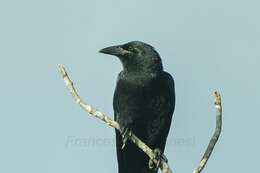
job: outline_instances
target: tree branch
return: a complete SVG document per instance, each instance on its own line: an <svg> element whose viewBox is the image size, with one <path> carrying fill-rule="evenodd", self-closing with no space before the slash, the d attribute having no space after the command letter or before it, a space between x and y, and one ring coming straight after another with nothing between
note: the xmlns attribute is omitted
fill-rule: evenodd
<svg viewBox="0 0 260 173"><path fill-rule="evenodd" d="M108 125L118 130L119 130L119 124L115 121L105 114L97 110L97 109L83 101L78 94L76 90L73 85L73 83L70 79L63 65L59 65L59 71L64 81L66 86L74 99L80 106L82 108L90 114L95 117L103 121ZM155 158L155 154L154 154L152 149L149 147L143 142L135 135L132 133L129 139L135 144L144 152L149 156L149 158L155 162L155 164L157 164L157 160ZM161 159L160 162L160 169L161 169L163 173L172 173L166 159Z"/></svg>
<svg viewBox="0 0 260 173"><path fill-rule="evenodd" d="M73 83L70 79L63 65L59 65L59 71L64 81L67 88L74 99L80 106L81 108L93 116L103 121L108 125L118 130L119 130L119 124L115 121L105 114L99 111L95 108L82 100L79 96L76 90L73 85ZM216 143L217 142L221 132L222 122L222 115L221 98L219 93L215 92L214 93L215 98L216 118L216 127L215 131L205 152L197 167L193 169L193 173L199 173L202 171L206 164L213 150ZM151 160L156 164L157 164L158 160L155 159L155 154L154 154L152 149L143 142L135 135L132 132L130 137L129 135L130 140L139 147L142 151L146 153ZM159 162L162 173L172 173L172 172L168 164L166 156L164 155Z"/></svg>
<svg viewBox="0 0 260 173"><path fill-rule="evenodd" d="M221 132L222 124L222 112L221 97L219 93L215 91L214 94L214 101L216 112L216 126L215 131L212 137L204 154L201 160L200 161L198 166L194 168L193 173L200 173L202 171L211 155L212 151L213 151L214 147L218 140Z"/></svg>

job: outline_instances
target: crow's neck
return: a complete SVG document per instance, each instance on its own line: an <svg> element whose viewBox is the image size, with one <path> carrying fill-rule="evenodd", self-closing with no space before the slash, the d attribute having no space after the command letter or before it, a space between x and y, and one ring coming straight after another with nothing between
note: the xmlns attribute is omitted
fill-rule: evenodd
<svg viewBox="0 0 260 173"><path fill-rule="evenodd" d="M123 63L123 71L124 75L138 75L143 76L141 75L150 76L156 76L162 72L163 71L163 67L160 58L159 60L153 61L149 62L151 63L139 64L134 64L128 65L130 64L124 65Z"/></svg>

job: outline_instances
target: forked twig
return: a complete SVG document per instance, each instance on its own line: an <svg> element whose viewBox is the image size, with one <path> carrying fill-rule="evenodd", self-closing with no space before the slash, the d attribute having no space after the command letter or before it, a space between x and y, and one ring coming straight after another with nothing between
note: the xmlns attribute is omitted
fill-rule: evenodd
<svg viewBox="0 0 260 173"><path fill-rule="evenodd" d="M118 130L119 130L119 124L115 121L105 114L97 110L97 109L83 101L78 94L76 90L73 85L73 83L70 79L63 65L59 65L59 71L64 81L66 86L74 99L80 106L82 108L90 114L95 117L103 121L108 125ZM219 137L221 132L222 120L222 115L221 98L219 93L215 92L214 93L215 98L216 118L216 128L213 137L212 137L208 146L205 153L200 161L198 166L193 170L193 173L199 173L202 171L206 164L210 156ZM155 162L156 165L158 161L158 160L155 159L155 155L152 149L143 142L135 135L132 132L129 138L132 142L138 146L141 150L147 154L149 158ZM168 164L167 159L161 159L159 162L160 162L160 168L162 172L163 173L172 173L172 172ZM165 155L164 158L166 158Z"/></svg>

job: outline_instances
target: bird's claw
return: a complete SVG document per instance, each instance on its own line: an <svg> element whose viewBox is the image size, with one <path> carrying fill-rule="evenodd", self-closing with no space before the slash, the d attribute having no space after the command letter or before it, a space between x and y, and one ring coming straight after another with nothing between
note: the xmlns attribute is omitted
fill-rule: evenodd
<svg viewBox="0 0 260 173"><path fill-rule="evenodd" d="M123 128L121 132L122 136L122 144L123 142L121 149L124 149L125 146L127 141L128 141L129 138L132 134L131 130L128 128L124 128L124 130Z"/></svg>
<svg viewBox="0 0 260 173"><path fill-rule="evenodd" d="M158 170L161 162L163 160L167 162L168 162L167 159L160 149L157 148L153 150L154 156L154 158L149 160L149 168L151 169Z"/></svg>

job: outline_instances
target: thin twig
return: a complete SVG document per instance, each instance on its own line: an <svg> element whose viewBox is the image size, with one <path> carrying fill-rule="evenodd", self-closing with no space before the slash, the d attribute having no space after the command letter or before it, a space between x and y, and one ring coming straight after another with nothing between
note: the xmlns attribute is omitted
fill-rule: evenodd
<svg viewBox="0 0 260 173"><path fill-rule="evenodd" d="M221 101L221 97L219 93L215 91L214 94L214 101L216 112L216 126L215 131L212 137L204 154L202 158L199 163L199 164L195 169L194 167L193 173L200 173L202 171L206 164L214 148L214 147L218 140L221 133L222 123L222 110Z"/></svg>
<svg viewBox="0 0 260 173"><path fill-rule="evenodd" d="M83 101L80 97L76 91L76 90L73 85L73 83L70 79L63 65L59 65L59 71L64 81L66 86L74 99L80 106L82 108L90 114L95 117L103 121L108 125L118 130L119 130L119 124L115 121L105 114L97 110L97 109ZM135 135L132 133L130 137L129 137L134 144L135 144L143 151L149 156L149 158L155 162L155 164L157 164L157 160L153 158L155 158L155 154L154 154L152 149L149 147L143 142ZM172 172L167 162L167 160L163 159L161 159L160 162L160 168L163 173L172 173Z"/></svg>

